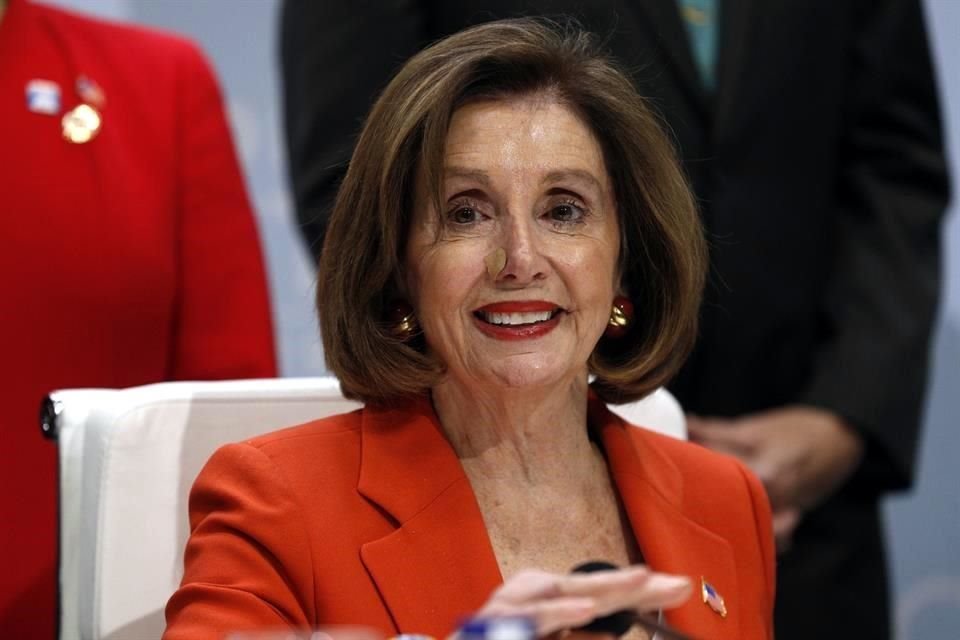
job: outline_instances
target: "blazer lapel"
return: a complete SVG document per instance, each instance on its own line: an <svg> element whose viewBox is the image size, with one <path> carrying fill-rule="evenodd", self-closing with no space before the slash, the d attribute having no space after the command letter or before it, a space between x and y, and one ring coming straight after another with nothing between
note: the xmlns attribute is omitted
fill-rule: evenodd
<svg viewBox="0 0 960 640"><path fill-rule="evenodd" d="M450 633L457 625L464 613L478 609L502 581L497 562L475 496L458 460L440 428L429 400L425 397L403 407L394 409L364 409L362 430L362 452L358 490L398 522L398 528L387 536L361 546L361 559L377 586L399 632L431 634L440 637Z"/></svg>
<svg viewBox="0 0 960 640"><path fill-rule="evenodd" d="M756 22L755 15L755 0L720 0L720 22L719 45L717 66L716 126L714 130L716 135L726 131L732 118L736 113L736 100L744 72L753 26Z"/></svg>
<svg viewBox="0 0 960 640"><path fill-rule="evenodd" d="M738 592L737 578L732 549L727 541L701 526L683 512L683 477L673 462L655 443L658 437L627 424L610 412L599 399L591 397L591 425L600 432L613 480L617 486L635 536L647 564L659 571L689 576L694 582L694 593L683 606L665 612L667 620L677 628L705 639L739 637L738 608L732 600ZM723 618L702 600L701 593L701 580L705 580L726 598L727 615Z"/></svg>

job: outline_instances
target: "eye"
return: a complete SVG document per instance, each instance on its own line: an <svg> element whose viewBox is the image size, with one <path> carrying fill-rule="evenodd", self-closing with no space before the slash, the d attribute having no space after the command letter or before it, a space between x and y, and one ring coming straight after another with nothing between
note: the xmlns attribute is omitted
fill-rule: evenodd
<svg viewBox="0 0 960 640"><path fill-rule="evenodd" d="M455 228L474 227L489 217L482 210L482 205L471 199L457 199L450 204L446 214L446 224Z"/></svg>
<svg viewBox="0 0 960 640"><path fill-rule="evenodd" d="M547 211L546 216L555 226L566 226L582 223L587 214L586 209L578 203L572 200L558 203L552 207Z"/></svg>
<svg viewBox="0 0 960 640"><path fill-rule="evenodd" d="M473 223L479 220L480 214L473 207L467 206L459 206L451 211L448 215L448 219L453 223L459 225L465 225Z"/></svg>

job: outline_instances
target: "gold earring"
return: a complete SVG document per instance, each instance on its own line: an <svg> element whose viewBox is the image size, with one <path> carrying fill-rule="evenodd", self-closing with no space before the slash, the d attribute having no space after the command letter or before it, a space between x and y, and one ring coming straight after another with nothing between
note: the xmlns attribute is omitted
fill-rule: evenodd
<svg viewBox="0 0 960 640"><path fill-rule="evenodd" d="M388 305L386 315L389 326L389 330L390 334L404 342L410 341L419 331L419 328L413 308L406 301L400 300L392 302Z"/></svg>
<svg viewBox="0 0 960 640"><path fill-rule="evenodd" d="M623 296L618 296L614 298L607 326L604 331L604 335L611 338L620 338L627 334L634 319L634 310L632 302L627 298Z"/></svg>

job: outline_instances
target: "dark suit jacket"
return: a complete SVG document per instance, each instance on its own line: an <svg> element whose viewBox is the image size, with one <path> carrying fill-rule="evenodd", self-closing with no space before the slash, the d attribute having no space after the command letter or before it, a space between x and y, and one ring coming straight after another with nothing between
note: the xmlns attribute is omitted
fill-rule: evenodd
<svg viewBox="0 0 960 640"><path fill-rule="evenodd" d="M88 18L24 0L10 0L0 23L0 113L3 135L0 165L0 207L4 220L0 258L0 346L4 369L0 398L4 411L0 455L0 561L6 573L0 581L0 637L51 640L56 624L57 450L37 429L37 411L44 396L53 389L75 387L121 387L170 380L274 376L276 367L266 280L254 221L231 140L219 90L207 61L193 44L173 35ZM103 95L101 131L85 145L65 141L60 118L82 101L76 86L81 74L96 84ZM46 80L60 87L60 104L53 114L29 110L24 90L32 80Z"/></svg>
<svg viewBox="0 0 960 640"><path fill-rule="evenodd" d="M778 604L778 637L819 635L824 620L846 626L864 638L886 636L884 564L876 501L882 491L908 486L912 478L926 375L929 336L939 289L939 228L948 193L935 88L918 0L721 0L717 89L712 95L700 83L675 0L599 0L595 2L488 0L348 3L287 0L283 16L283 52L290 164L300 219L308 242L318 252L326 214L365 112L392 72L423 44L477 22L522 14L572 14L603 37L671 127L699 200L709 237L712 265L698 346L672 388L688 411L731 417L795 402L831 409L859 429L867 443L867 457L855 477L839 494L804 519L793 551L783 557Z"/></svg>
<svg viewBox="0 0 960 640"><path fill-rule="evenodd" d="M446 637L464 616L479 609L502 579L472 488L426 397L390 409L365 408L219 449L200 474L191 493L191 531L182 586L168 603L165 640L201 640L244 628L364 624L390 635L402 632ZM762 485L737 461L694 445L626 424L595 397L590 399L589 422L604 451L612 478L645 559L655 569L690 576L699 586L701 576L716 587L728 605L725 619L706 605L697 591L683 606L665 613L668 622L700 638L772 639L774 556L769 508Z"/></svg>

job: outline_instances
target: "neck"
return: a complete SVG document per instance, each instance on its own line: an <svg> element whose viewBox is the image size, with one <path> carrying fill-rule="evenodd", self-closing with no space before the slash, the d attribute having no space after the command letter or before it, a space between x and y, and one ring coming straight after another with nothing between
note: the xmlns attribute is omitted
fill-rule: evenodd
<svg viewBox="0 0 960 640"><path fill-rule="evenodd" d="M447 378L433 389L432 396L435 409L449 441L459 457L466 472L471 478L531 484L549 482L576 482L594 469L597 453L590 442L587 427L587 380L585 375L558 388L544 389L476 389Z"/></svg>

